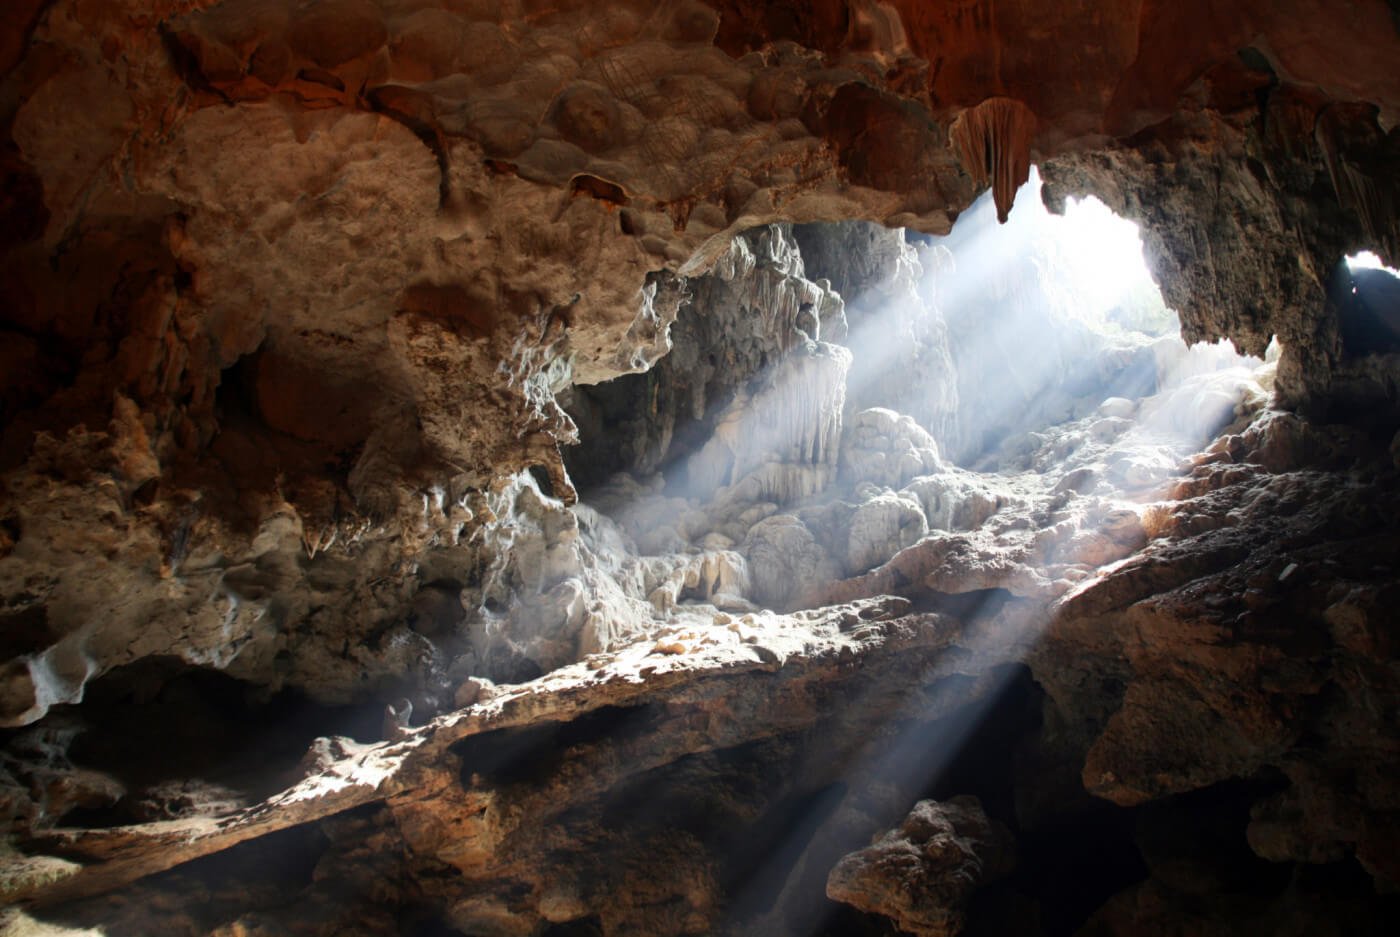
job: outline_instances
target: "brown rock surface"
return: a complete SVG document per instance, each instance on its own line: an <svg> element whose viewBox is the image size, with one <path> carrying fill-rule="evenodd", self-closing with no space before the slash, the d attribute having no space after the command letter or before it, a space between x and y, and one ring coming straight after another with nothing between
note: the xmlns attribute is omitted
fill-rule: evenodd
<svg viewBox="0 0 1400 937"><path fill-rule="evenodd" d="M960 934L964 921L963 906L977 886L1006 874L1014 863L1012 837L986 817L975 797L960 797L946 803L920 801L898 828L887 832L866 848L850 854L834 867L827 882L827 896L862 910L892 918L903 932L928 937Z"/></svg>

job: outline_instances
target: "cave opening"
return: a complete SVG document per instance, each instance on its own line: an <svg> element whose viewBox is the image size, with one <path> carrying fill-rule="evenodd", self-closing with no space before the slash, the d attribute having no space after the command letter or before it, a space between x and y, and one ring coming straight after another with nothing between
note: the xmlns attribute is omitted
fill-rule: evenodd
<svg viewBox="0 0 1400 937"><path fill-rule="evenodd" d="M741 933L773 925L794 933L882 932L885 926L826 898L827 874L839 858L923 802L957 805L974 797L980 822L1013 832L1027 847L1018 876L999 883L970 910L969 932L1023 922L1033 905L1047 933L1071 934L1112 895L1148 878L1131 810L1083 799L1078 780L1036 760L1060 715L1025 667L980 668L976 655L1034 648L1056 602L1078 593L1158 537L1174 487L1271 401L1277 347L1263 360L1239 355L1228 342L1189 347L1146 266L1137 229L1095 200L1070 201L1058 217L1044 208L1034 173L1008 223L999 225L988 193L941 239L867 223L772 225L742 234L709 273L682 284L668 353L647 370L595 385L573 385L558 400L578 426L580 443L563 453L581 503L565 511L533 473L521 476L513 496L543 535L537 547L517 536L513 563L484 578L511 586L491 593L486 635L511 635L482 651L482 661L534 661L541 674L617 645L680 661L739 640L779 666L787 651L769 629L789 614L839 621L853 635L909 610L957 623L963 634L940 672L921 662L892 682L922 689L904 698L856 679L823 738L750 749L759 766L783 778L745 837L713 832L735 824L734 807L710 794L688 803L698 784L671 766L634 777L603 814L636 830L655 824L694 836L720 857L730 898L725 913ZM465 747L464 783L493 757L539 784L531 765L553 764L559 729L488 736ZM1106 706L1121 702L1127 674L1101 679ZM737 781L720 763L704 782L724 790ZM608 736L608 747L641 730L629 725ZM679 716L647 723L661 735ZM1066 834L1077 837L1073 851L1053 845ZM1034 792L1039 770L1055 780ZM551 635L577 633L572 648Z"/></svg>
<svg viewBox="0 0 1400 937"><path fill-rule="evenodd" d="M1034 170L1008 223L998 224L990 193L975 202L943 239L858 223L770 226L741 235L708 275L690 280L670 334L672 350L651 369L595 385L574 385L560 399L579 428L579 444L564 451L565 466L598 519L583 528L584 540L608 524L635 558L672 556L670 579L649 559L646 595L659 617L675 619L680 607L711 606L729 614L818 607L859 591L844 584L880 576L883 588L919 601L1002 586L1007 576L913 582L906 573L917 553L961 548L978 535L1008 541L1029 530L1023 558L1028 576L1074 585L1129 555L1151 535L1153 504L1214 438L1246 422L1271 400L1277 343L1265 361L1240 355L1228 341L1188 347L1147 268L1137 228L1094 199L1070 200L1058 217L1044 208Z"/></svg>
<svg viewBox="0 0 1400 937"><path fill-rule="evenodd" d="M1352 360L1375 355L1389 355L1400 352L1400 270L1386 266L1375 252L1363 251L1346 257L1334 272L1328 296L1335 308L1340 328L1344 354Z"/></svg>
<svg viewBox="0 0 1400 937"><path fill-rule="evenodd" d="M685 282L667 356L646 371L560 394L582 441L563 455L582 502L566 508L543 466L533 465L479 503L510 524L488 522L473 549L492 559L465 576L424 567L407 628L464 644L453 673L473 675L485 703L495 681L521 685L622 648L637 658L685 659L733 641L778 668L810 634L782 635L789 612L855 641L905 612L935 616L965 629L941 672L919 654L822 697L822 732L780 734L776 742L723 750L703 763L683 747L718 731L714 718L677 704L608 705L561 721L486 731L452 745L460 788L544 797L557 775L599 772L622 792L597 799L606 822L659 837L686 836L712 851L739 930L778 920L791 933L886 932L888 926L826 898L830 867L921 802L976 797L984 821L1010 829L1028 845L1019 878L998 885L969 912L972 932L1031 902L1049 916L1046 934L1072 933L1109 896L1145 877L1129 811L1059 799L1053 807L1078 836L1073 887L1047 888L1058 854L1042 832L1024 828L1021 804L1035 772L1017 760L1043 733L1048 700L1026 667L977 663L994 642L1000 655L1033 646L1053 604L1151 540L1159 501L1217 434L1244 423L1268 401L1273 367L1224 345L1188 347L1145 266L1136 229L1096 201L1070 202L1063 217L1045 211L1034 175L1008 224L998 224L991 195L978 200L944 239L859 223L764 226L741 235L710 273ZM128 790L109 796L100 790L54 819L94 830L162 817L227 815L292 782L316 737L343 732L353 744L392 739L378 702L328 708L294 694L254 701L234 679L173 665L114 671L92 683L82 714L103 710L66 749L77 765L117 778ZM163 761L145 726L186 726L188 758ZM654 773L627 765L634 744L660 736L675 746ZM248 368L233 368L224 390L231 418L248 411ZM276 572L257 568L223 578L250 595ZM417 725L457 704L423 691ZM596 836L587 809L573 805L554 818ZM599 931L598 918L553 922L556 933ZM344 577L314 555L298 562L337 585ZM241 752L259 750L259 777L239 776ZM877 681L918 689L899 698ZM757 734L752 717L733 737Z"/></svg>

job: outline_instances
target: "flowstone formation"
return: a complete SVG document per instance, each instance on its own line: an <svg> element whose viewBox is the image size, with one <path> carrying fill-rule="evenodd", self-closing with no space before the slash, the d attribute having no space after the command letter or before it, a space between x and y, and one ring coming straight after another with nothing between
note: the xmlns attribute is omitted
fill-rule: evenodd
<svg viewBox="0 0 1400 937"><path fill-rule="evenodd" d="M280 0L15 0L0 13L0 931L29 935L889 935L900 931L1099 935L1279 932L1389 934L1400 915L1400 675L1396 665L1400 371L1396 277L1342 262L1362 249L1393 265L1400 254L1400 24L1393 4L1199 0L1079 6L1057 2ZM1160 289L1099 303L1118 270L1104 247L1098 272L1077 268L1063 235L1087 193L1138 224Z"/></svg>

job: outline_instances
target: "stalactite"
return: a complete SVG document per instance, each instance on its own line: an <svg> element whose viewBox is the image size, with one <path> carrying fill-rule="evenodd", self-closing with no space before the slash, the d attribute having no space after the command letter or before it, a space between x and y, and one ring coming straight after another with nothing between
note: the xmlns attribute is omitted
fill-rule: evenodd
<svg viewBox="0 0 1400 937"><path fill-rule="evenodd" d="M992 185L999 222L1006 223L1018 188L1028 180L1030 165L1030 144L1035 131L1036 119L1034 114L1022 101L996 96L962 112L950 127L950 136L962 165L979 186Z"/></svg>
<svg viewBox="0 0 1400 937"><path fill-rule="evenodd" d="M1396 205L1393 188L1386 184L1388 174L1368 171L1369 164L1384 165L1378 154L1383 153L1386 145L1370 106L1345 107L1333 104L1318 115L1314 133L1339 202L1343 208L1355 215L1373 245L1393 258L1400 253L1400 225L1396 221Z"/></svg>
<svg viewBox="0 0 1400 937"><path fill-rule="evenodd" d="M789 232L781 226L768 226L760 230L752 246L741 238L734 241L732 248L716 262L712 274L731 283L741 306L752 311L763 323L762 334L772 337L778 351L787 353L801 337L795 330L799 312L804 307L822 308L832 300L830 290L805 279L802 261Z"/></svg>
<svg viewBox="0 0 1400 937"><path fill-rule="evenodd" d="M807 465L834 464L839 447L845 392L845 380L851 359L848 351L838 346L819 344L812 350L792 353L775 371L768 387L755 401L742 424L742 432L735 449L730 481L735 483L763 463L772 460Z"/></svg>

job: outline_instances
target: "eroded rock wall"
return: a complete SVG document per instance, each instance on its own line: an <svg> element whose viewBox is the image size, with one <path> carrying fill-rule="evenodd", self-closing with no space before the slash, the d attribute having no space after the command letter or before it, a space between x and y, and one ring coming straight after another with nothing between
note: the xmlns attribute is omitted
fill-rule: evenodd
<svg viewBox="0 0 1400 937"><path fill-rule="evenodd" d="M412 574L424 550L453 549L485 519L480 499L504 478L538 465L558 494L571 491L556 449L575 429L551 399L562 388L644 368L664 351L674 299L662 269L693 275L723 257L735 232L763 222L860 216L945 233L990 166L962 164L948 133L959 113L990 99L1022 102L1036 118L1007 123L1013 140L988 144L1023 171L1027 154L1073 153L1061 165L1111 167L1072 178L1146 223L1159 274L1191 337L1226 334L1256 353L1273 333L1285 343L1284 390L1300 401L1323 395L1338 371L1336 333L1317 301L1340 252L1364 245L1393 250L1391 78L1375 65L1397 46L1379 2L1344 18L1274 7L1197 11L1220 28L1185 37L1177 13L1142 5L1071 17L1018 4L969 4L936 11L832 3L795 18L734 5L495 7L390 2L99 4L75 0L15 8L6 32L5 464L14 475L5 512L13 612L36 622L15 647L6 720L23 723L78 692L86 678L143 656L134 618L182 605L184 620L152 629L153 642L193 661L226 660L233 645L257 678L343 694L346 681L403 679L399 664L341 659L325 681L290 636L319 608L326 630L371 640L427 584ZM95 636L86 584L103 580L102 563L84 547L51 556L41 517L53 512L108 517L97 539L113 541L133 612ZM328 549L380 585L371 617L320 600L310 566ZM468 581L490 562L461 557L447 579ZM248 588L224 572L262 565Z"/></svg>

